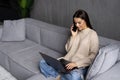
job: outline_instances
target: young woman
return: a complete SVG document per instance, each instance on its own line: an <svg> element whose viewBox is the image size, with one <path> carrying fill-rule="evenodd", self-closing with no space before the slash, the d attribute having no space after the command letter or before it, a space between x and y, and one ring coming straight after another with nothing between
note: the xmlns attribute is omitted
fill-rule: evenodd
<svg viewBox="0 0 120 80"><path fill-rule="evenodd" d="M67 70L71 70L70 71L69 73L64 73L60 74L61 76L61 80L83 80L83 77L89 65L91 64L95 57L98 51L98 47L99 43L98 36L96 32L97 31L94 31L90 23L88 15L84 10L78 10L78 12L77 10L73 16L73 23L70 29L71 33L71 35L67 42L65 46L67 53L65 56L60 58L60 59L64 59L68 61L70 61L70 63L69 63L65 66ZM58 76L59 73L50 66L46 64L47 63L43 60L41 61L40 62L40 67L41 71L46 77L51 76L55 77ZM75 68L76 67L78 68ZM76 69L73 69L74 68Z"/></svg>

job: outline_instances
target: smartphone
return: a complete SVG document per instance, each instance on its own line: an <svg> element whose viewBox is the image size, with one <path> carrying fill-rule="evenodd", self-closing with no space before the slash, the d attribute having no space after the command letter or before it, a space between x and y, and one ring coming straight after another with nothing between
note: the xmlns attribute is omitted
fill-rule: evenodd
<svg viewBox="0 0 120 80"><path fill-rule="evenodd" d="M77 28L75 24L76 23L73 23L74 25L72 30L75 32L76 32Z"/></svg>

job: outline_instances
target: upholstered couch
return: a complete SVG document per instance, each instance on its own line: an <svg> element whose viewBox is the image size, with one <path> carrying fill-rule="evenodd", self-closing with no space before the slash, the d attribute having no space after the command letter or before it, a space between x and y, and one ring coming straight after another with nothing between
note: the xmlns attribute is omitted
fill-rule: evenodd
<svg viewBox="0 0 120 80"><path fill-rule="evenodd" d="M60 26L55 26L57 25L50 24L40 21L28 18L24 19L15 21L17 22L11 21L6 21L0 28L0 65L4 67L7 70L15 77L19 80L55 80L55 78L51 77L50 78L46 78L40 73L39 66L39 62L42 58L39 53L40 52L46 53L47 54L55 58L57 58L66 54L64 46L66 42L69 37L70 33L69 28L65 28ZM99 36L100 46L100 50L98 54L99 54L96 58L92 65L90 67L87 74L86 79L87 80L119 80L120 78L119 73L120 75L120 61L119 63L120 57L120 50L119 52L120 45L120 41L118 41L106 38ZM106 56L108 53L109 55L110 50L111 50L116 53L115 57L110 65L107 64L104 64L108 62L107 61L110 62L108 59L105 61L107 62L104 62L105 59L102 58L109 58L107 57L110 56L110 60L112 60L111 55ZM102 65L99 64L98 66L98 64L96 65L97 62L102 63L106 66L100 67L99 69L97 68ZM106 51L105 53L106 48L110 48L109 47L111 48ZM94 69L98 71L95 74ZM114 57L114 53L112 53L113 58ZM13 27L7 27L9 26L15 26ZM21 27L19 26L23 26L25 27ZM16 27L20 27L19 29ZM117 58L116 60L116 56L117 54ZM107 65L108 65L108 67L106 67ZM14 30L15 27L16 29ZM113 48L112 46L113 44Z"/></svg>

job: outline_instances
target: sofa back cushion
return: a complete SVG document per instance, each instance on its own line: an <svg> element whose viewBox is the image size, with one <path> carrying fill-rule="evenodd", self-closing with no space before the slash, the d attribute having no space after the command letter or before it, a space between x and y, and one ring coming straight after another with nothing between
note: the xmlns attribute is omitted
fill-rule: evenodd
<svg viewBox="0 0 120 80"><path fill-rule="evenodd" d="M27 26L26 31L27 35L26 35L28 39L29 39L38 43L39 43L44 46L48 48L52 49L56 51L64 54L65 52L65 44L70 34L70 32L68 28L63 28L65 27L58 26L51 24L41 21L29 18L27 18L25 22L26 24L26 28Z"/></svg>
<svg viewBox="0 0 120 80"><path fill-rule="evenodd" d="M120 61L120 51L119 49L118 61Z"/></svg>
<svg viewBox="0 0 120 80"><path fill-rule="evenodd" d="M69 37L67 29L65 33L65 31L59 30L59 28L59 26L57 30L57 26L55 30L55 26L53 30L48 28L49 29L44 29L44 28L40 30L41 34L40 32L41 36L41 41L42 45L43 45L49 48L61 53L63 54L67 53L65 51L65 45L68 38ZM59 31L58 33L58 29Z"/></svg>
<svg viewBox="0 0 120 80"><path fill-rule="evenodd" d="M120 40L118 44L117 42L117 44L119 48L118 60L119 62L120 60Z"/></svg>
<svg viewBox="0 0 120 80"><path fill-rule="evenodd" d="M1 40L4 41L21 41L25 40L25 20L24 19L21 19L17 20L5 20L4 22L4 26L3 24L4 28L3 26L2 36Z"/></svg>
<svg viewBox="0 0 120 80"><path fill-rule="evenodd" d="M110 44L116 44L120 49L120 41L115 40L111 39L105 37L99 36L99 44L100 42L99 47L101 48L106 46ZM120 53L119 51L118 60L119 62L120 60Z"/></svg>
<svg viewBox="0 0 120 80"><path fill-rule="evenodd" d="M0 39L1 41L2 33L2 27L4 26L0 25Z"/></svg>
<svg viewBox="0 0 120 80"><path fill-rule="evenodd" d="M30 22L27 22L26 20L26 38L30 40L40 44L41 40L40 42L40 28L38 26L34 25ZM28 19L27 18L27 20L28 20ZM33 23L34 23L34 22L33 21Z"/></svg>
<svg viewBox="0 0 120 80"><path fill-rule="evenodd" d="M119 52L119 47L115 44L111 44L109 45L104 47L99 50L99 53L96 57L93 63L90 67L88 71L87 78L87 80L90 80L97 75L98 75L106 71L112 67L117 61L118 56Z"/></svg>
<svg viewBox="0 0 120 80"><path fill-rule="evenodd" d="M111 39L105 37L99 36L99 41L100 45L99 43L100 47L100 48L104 47L112 43L118 43L119 41Z"/></svg>

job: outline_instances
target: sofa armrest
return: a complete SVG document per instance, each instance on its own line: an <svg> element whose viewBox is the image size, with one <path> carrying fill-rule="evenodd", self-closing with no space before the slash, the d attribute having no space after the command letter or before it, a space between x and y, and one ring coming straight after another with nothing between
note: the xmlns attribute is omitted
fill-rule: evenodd
<svg viewBox="0 0 120 80"><path fill-rule="evenodd" d="M40 73L38 74L37 74L25 80L56 80L56 79L52 77L46 78Z"/></svg>

